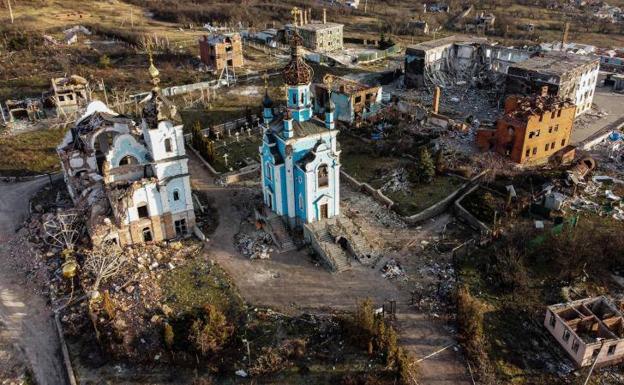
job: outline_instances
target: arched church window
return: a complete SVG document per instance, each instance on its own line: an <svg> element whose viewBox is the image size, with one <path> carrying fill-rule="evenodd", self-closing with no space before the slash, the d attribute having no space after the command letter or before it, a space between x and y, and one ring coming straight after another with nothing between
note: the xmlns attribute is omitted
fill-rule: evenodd
<svg viewBox="0 0 624 385"><path fill-rule="evenodd" d="M328 168L329 167L325 164L319 166L317 173L318 182L318 186L319 188L328 187L329 185Z"/></svg>
<svg viewBox="0 0 624 385"><path fill-rule="evenodd" d="M170 138L166 138L164 142L165 147L165 151L169 153L172 152L172 143Z"/></svg>
<svg viewBox="0 0 624 385"><path fill-rule="evenodd" d="M138 160L134 157L130 155L127 155L122 158L119 163L119 166L129 165L138 164Z"/></svg>
<svg viewBox="0 0 624 385"><path fill-rule="evenodd" d="M178 201L180 200L180 196L179 189L178 191L177 189L173 191L173 199L174 201Z"/></svg>
<svg viewBox="0 0 624 385"><path fill-rule="evenodd" d="M143 227L142 233L144 242L151 242L153 239L151 229L148 227L144 228Z"/></svg>

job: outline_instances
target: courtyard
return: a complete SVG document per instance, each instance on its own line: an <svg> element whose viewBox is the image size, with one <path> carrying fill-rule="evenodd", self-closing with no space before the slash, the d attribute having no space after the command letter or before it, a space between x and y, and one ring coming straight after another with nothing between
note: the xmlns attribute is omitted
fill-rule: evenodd
<svg viewBox="0 0 624 385"><path fill-rule="evenodd" d="M437 175L431 183L411 182L407 168L414 163L413 159L379 155L373 151L374 145L348 135L341 135L340 140L343 151L341 161L345 172L360 182L367 183L376 189L380 189L389 198L395 202L395 209L400 215L409 216L416 214L440 201L458 189L465 182L460 177L446 175Z"/></svg>

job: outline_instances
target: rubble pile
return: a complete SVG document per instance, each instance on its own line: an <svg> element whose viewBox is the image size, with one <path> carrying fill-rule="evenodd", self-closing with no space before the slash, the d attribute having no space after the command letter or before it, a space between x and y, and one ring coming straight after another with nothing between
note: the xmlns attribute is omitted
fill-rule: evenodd
<svg viewBox="0 0 624 385"><path fill-rule="evenodd" d="M381 189L384 192L395 192L406 191L410 189L410 184L408 178L408 173L406 169L401 167L392 171L385 179L385 181Z"/></svg>
<svg viewBox="0 0 624 385"><path fill-rule="evenodd" d="M453 313L451 300L457 284L455 271L451 263L441 262L437 262L433 259L429 259L417 272L418 277L416 286L414 304L419 310L424 311L436 318L442 315L449 315Z"/></svg>
<svg viewBox="0 0 624 385"><path fill-rule="evenodd" d="M243 255L252 259L270 259L270 253L274 251L272 247L273 242L270 234L269 234L262 230L258 230L251 232L240 232L235 237L235 244Z"/></svg>
<svg viewBox="0 0 624 385"><path fill-rule="evenodd" d="M400 263L394 259L389 259L386 263L381 269L383 277L387 279L398 279L405 280L407 279L406 274L402 267Z"/></svg>

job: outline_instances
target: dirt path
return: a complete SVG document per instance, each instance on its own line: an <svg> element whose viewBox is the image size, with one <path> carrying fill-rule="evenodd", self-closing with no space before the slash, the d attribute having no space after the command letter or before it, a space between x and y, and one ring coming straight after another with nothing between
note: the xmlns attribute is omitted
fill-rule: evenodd
<svg viewBox="0 0 624 385"><path fill-rule="evenodd" d="M37 291L36 284L20 271L16 271L10 260L11 252L8 242L28 213L29 198L48 182L47 177L33 181L14 184L0 183L0 194L3 198L0 202L0 318L2 322L2 331L0 335L0 351L9 352L17 350L22 353L12 356L15 358L22 357L31 369L38 385L59 385L67 383L61 359L58 338L53 322L52 313L45 300ZM0 369L3 363L0 358Z"/></svg>
<svg viewBox="0 0 624 385"><path fill-rule="evenodd" d="M392 282L383 278L378 271L356 264L353 269L339 274L331 274L322 267L315 265L305 252L293 252L273 255L271 260L251 261L240 254L233 245L233 236L238 232L241 216L235 203L248 199L250 192L246 189L215 187L212 183L213 178L194 155L190 154L190 168L194 187L205 192L214 199L219 213L219 226L210 239L207 253L221 265L232 277L243 296L249 303L275 307L284 312L293 313L304 311L328 311L332 309L353 310L356 301L370 296L377 306L392 299L397 301L397 319L402 343L418 358L424 358L451 344L455 344L451 334L422 314L418 314L408 306L409 298ZM421 383L425 385L461 385L470 383L465 366L459 355L451 347L420 362Z"/></svg>

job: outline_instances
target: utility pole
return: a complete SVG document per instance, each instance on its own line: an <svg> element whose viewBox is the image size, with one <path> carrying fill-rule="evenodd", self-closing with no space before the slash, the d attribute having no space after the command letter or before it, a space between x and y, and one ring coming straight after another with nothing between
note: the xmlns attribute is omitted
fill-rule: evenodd
<svg viewBox="0 0 624 385"><path fill-rule="evenodd" d="M606 341L606 340L603 339L601 342L601 347L600 345L599 351L595 358L593 363L587 376L587 377L584 382L583 385L587 385L589 381L591 375L596 365L599 356L602 351L603 348Z"/></svg>
<svg viewBox="0 0 624 385"><path fill-rule="evenodd" d="M13 25L14 21L14 17L11 4L11 0L7 0L7 3L10 16L11 22Z"/></svg>

